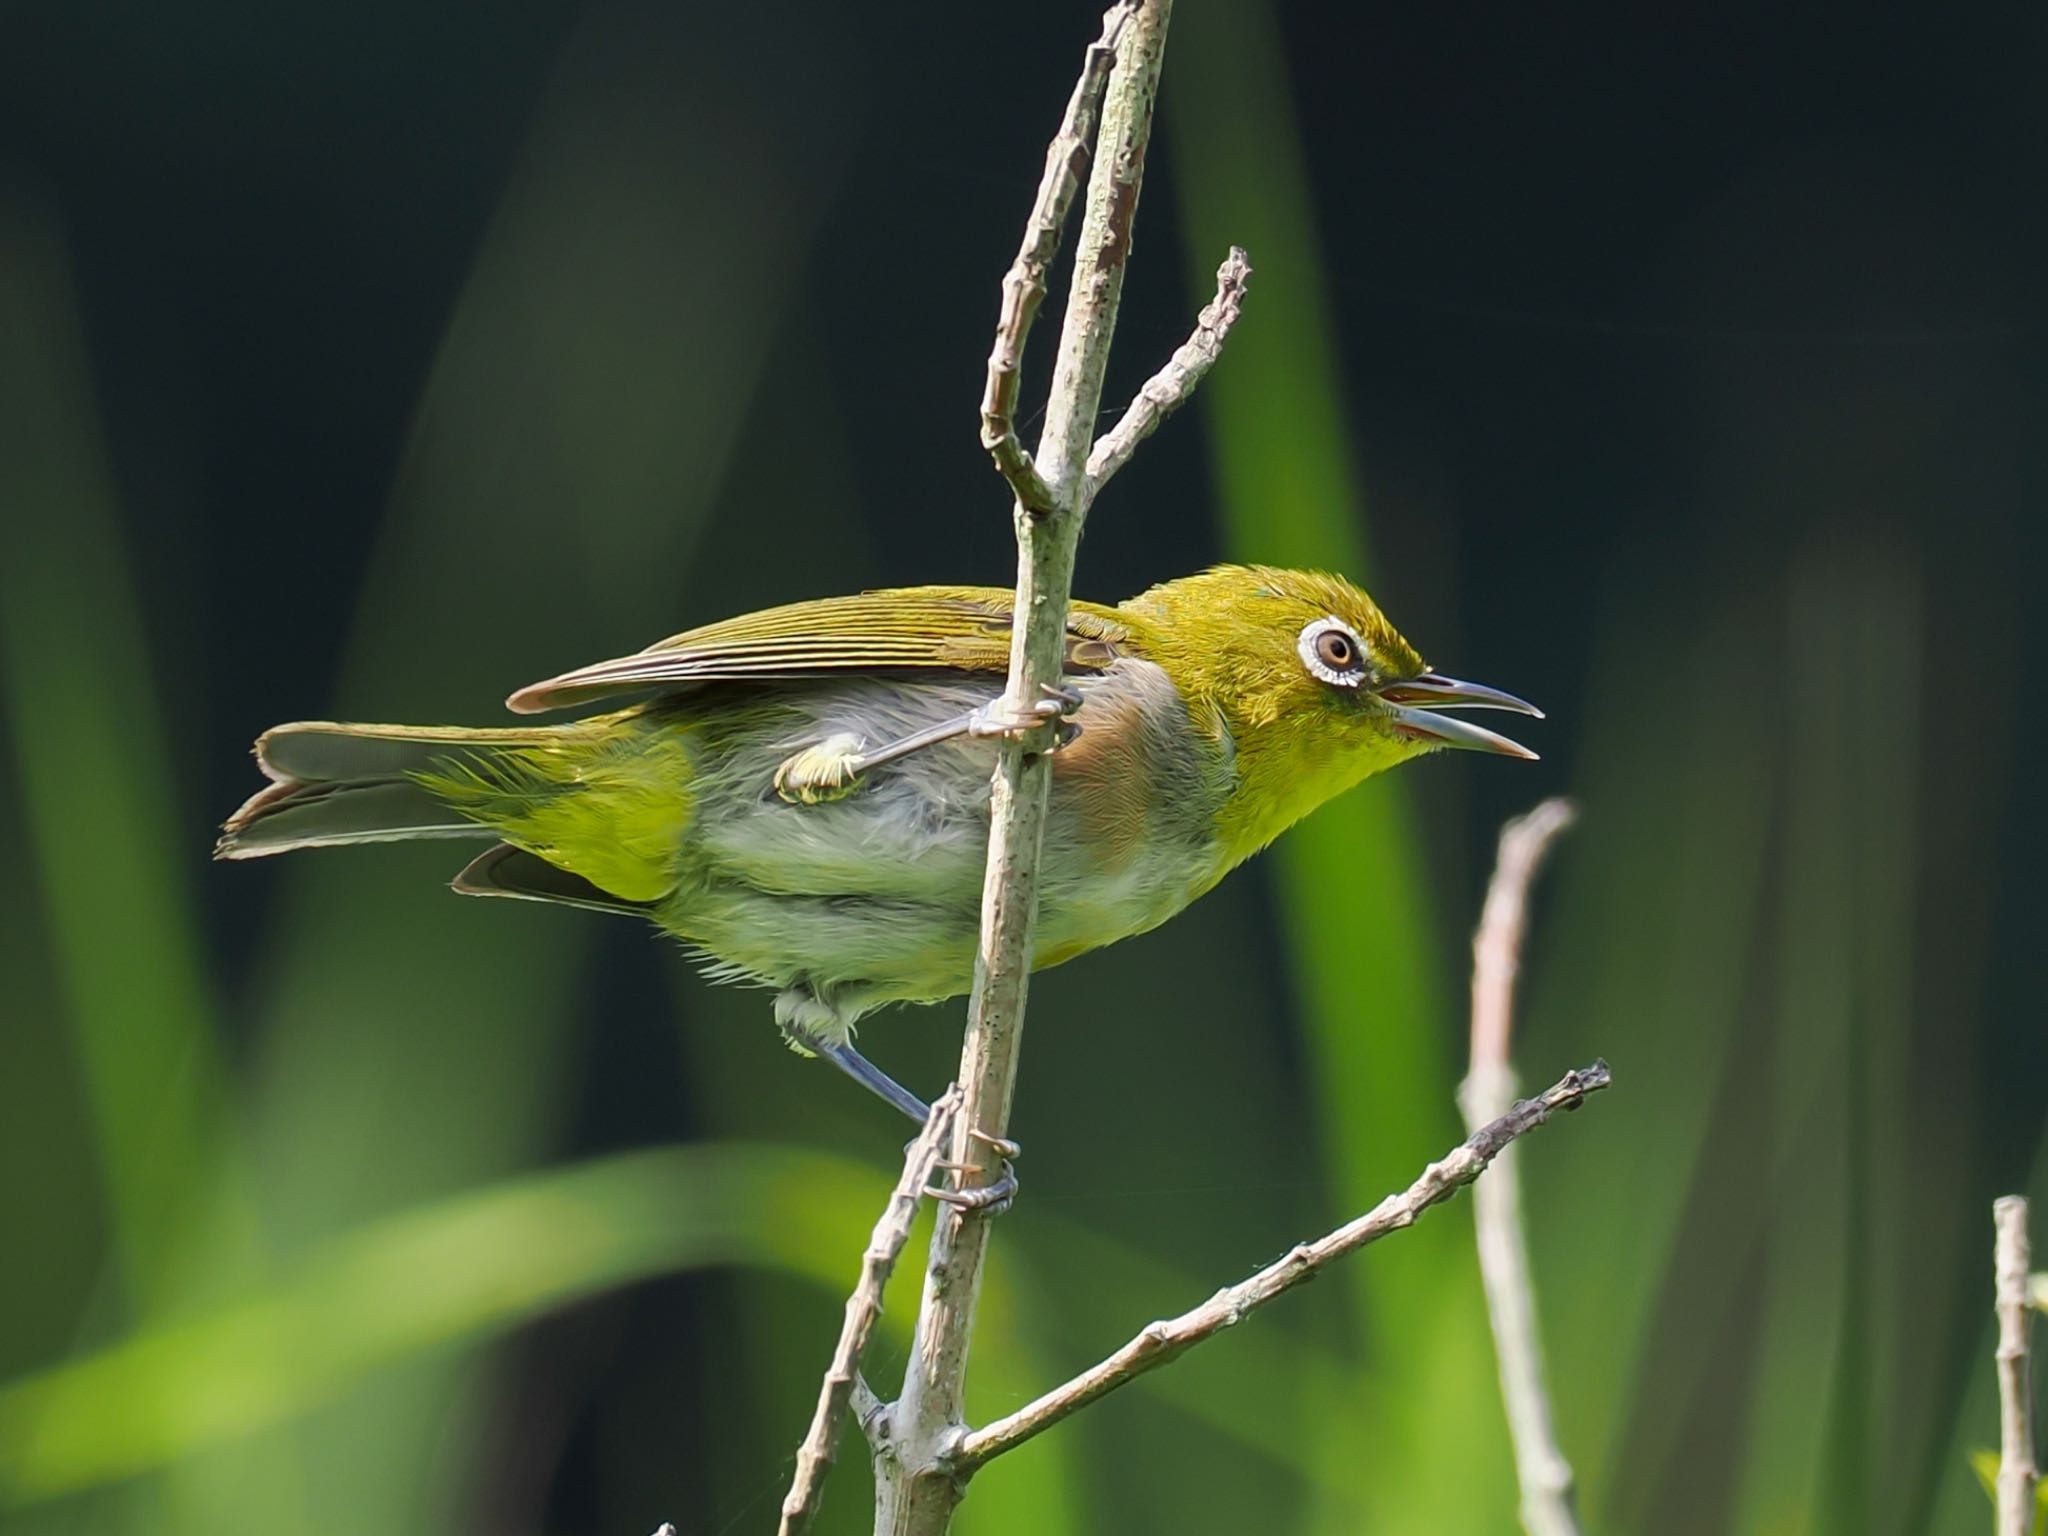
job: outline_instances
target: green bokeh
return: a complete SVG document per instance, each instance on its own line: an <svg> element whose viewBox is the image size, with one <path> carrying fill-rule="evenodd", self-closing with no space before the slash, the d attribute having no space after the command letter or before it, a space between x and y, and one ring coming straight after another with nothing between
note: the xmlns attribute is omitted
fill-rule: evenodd
<svg viewBox="0 0 2048 1536"><path fill-rule="evenodd" d="M1089 16L679 7L360 8L316 26L221 2L180 17L108 4L36 28L0 168L0 1500L8 1532L407 1534L477 1529L713 1536L769 1526L901 1129L775 1042L760 995L708 986L651 936L601 917L449 898L453 860L427 846L212 867L209 829L247 786L246 739L286 715L487 720L509 687L723 612L868 584L1004 578L1010 535L971 416L995 290ZM2025 361L2029 226L1970 147L2008 98L1964 67L1929 86L1934 127L1890 158L1853 83L1734 149L1720 113L1638 77L1677 66L1620 18L1570 100L1543 94L1547 55L1354 20L1326 35L1286 7L1188 3L1176 25L1114 392L1175 342L1230 242L1258 269L1245 319L1196 409L1166 427L1096 509L1078 589L1108 599L1222 556L1333 567L1367 582L1435 662L1541 698L1543 766L1437 761L1362 787L1164 929L1037 979L1018 1114L1026 1194L1000 1228L969 1406L989 1417L1405 1183L1456 1138L1466 938L1499 817L1561 791L1584 813L1539 896L1516 1051L1527 1082L1605 1054L1617 1087L1528 1147L1522 1170L1560 1429L1593 1531L1904 1533L1982 1528L1972 1452L1996 1442L1989 1364L1989 1195L2048 1180L2032 893L2047 829L2027 787L2048 638L2028 610L2042 480L2038 364ZM1510 1530L1515 1493L1464 1205L1456 1205L984 1474L965 1532ZM863 1042L906 1081L935 1089L957 1049L958 1005L874 1020ZM1617 215L1638 123L1670 211L1653 227ZM867 1473L850 1450L827 1503L828 1531L864 1530ZM872 1370L893 1381L918 1275L907 1263ZM1870 89L1912 66L1911 39L1876 32Z"/></svg>

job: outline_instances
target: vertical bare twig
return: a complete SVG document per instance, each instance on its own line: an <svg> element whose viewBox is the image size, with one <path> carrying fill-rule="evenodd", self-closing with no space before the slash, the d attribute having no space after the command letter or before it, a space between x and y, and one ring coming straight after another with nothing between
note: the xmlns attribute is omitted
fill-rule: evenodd
<svg viewBox="0 0 2048 1536"><path fill-rule="evenodd" d="M1035 467L1046 493L1041 499L1001 452L1015 373L999 333L988 396L997 457L1015 491L1019 568L1007 700L1018 714L1032 706L1061 675L1075 553L1087 507L1086 467L1129 250L1172 0L1142 0L1113 8L1104 36L1114 36L1116 56L1106 87L1067 307ZM959 1080L966 1097L953 1139L955 1163L971 1166L989 1140L1005 1135L1014 1090L1037 903L1037 872L1050 780L1050 760L1023 742L1009 742L1000 753L992 787L990 839L979 948ZM877 1532L930 1536L946 1530L965 1487L948 1460L963 1434L965 1366L987 1244L987 1218L975 1210L943 1212L936 1226L918 1323L890 1436L877 1450Z"/></svg>
<svg viewBox="0 0 2048 1536"><path fill-rule="evenodd" d="M1520 1486L1522 1523L1531 1536L1578 1536L1572 1469L1559 1447L1546 1387L1513 1153L1509 1148L1473 1192L1477 1245ZM1503 828L1494 872L1474 941L1470 1066L1458 1098L1469 1131L1495 1119L1515 1097L1516 1083L1509 1055L1514 994L1531 884L1549 848L1576 816L1571 802L1551 798Z"/></svg>
<svg viewBox="0 0 2048 1536"><path fill-rule="evenodd" d="M932 1105L925 1127L906 1149L902 1173L863 1253L860 1279L846 1304L842 1328L809 1430L799 1449L794 1480L781 1508L780 1536L800 1536L809 1531L821 1506L823 1485L836 1456L844 1416L861 1392L860 1366L874 1327L882 1312L884 1288L910 1235L918 1204L932 1178L962 1102L958 1088L952 1088ZM860 1415L863 1430L873 1436L874 1410L866 1404Z"/></svg>
<svg viewBox="0 0 2048 1536"><path fill-rule="evenodd" d="M2028 1272L2029 1268L2028 1201L2021 1196L2006 1196L1994 1202L1995 1245L1994 1256L1995 1306L1998 1324L1996 1358L2001 1410L2001 1454L1995 1488L1998 1536L2031 1536L2038 1470L2034 1460L2029 1349Z"/></svg>

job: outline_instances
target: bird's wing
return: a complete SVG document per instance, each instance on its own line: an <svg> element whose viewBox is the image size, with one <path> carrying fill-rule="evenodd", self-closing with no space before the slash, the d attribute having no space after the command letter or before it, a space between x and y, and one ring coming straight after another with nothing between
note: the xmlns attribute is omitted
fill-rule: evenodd
<svg viewBox="0 0 2048 1536"><path fill-rule="evenodd" d="M506 702L512 712L535 713L571 706L616 693L681 688L716 681L812 678L860 671L926 668L1002 672L1008 668L1014 593L1004 589L919 587L803 602L755 612L673 636L631 655L590 665L519 689ZM1066 671L1083 675L1104 670L1117 659L1131 634L1111 609L1076 603L1069 612Z"/></svg>

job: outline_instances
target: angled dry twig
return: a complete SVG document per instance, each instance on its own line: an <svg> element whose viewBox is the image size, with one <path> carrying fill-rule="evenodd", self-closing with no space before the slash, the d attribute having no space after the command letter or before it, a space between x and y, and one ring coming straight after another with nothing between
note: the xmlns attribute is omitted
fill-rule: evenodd
<svg viewBox="0 0 2048 1536"><path fill-rule="evenodd" d="M1317 1276L1328 1264L1414 1222L1422 1212L1474 1181L1514 1140L1562 1111L1577 1108L1589 1095L1609 1086L1611 1073L1603 1060L1568 1074L1544 1094L1516 1103L1507 1113L1477 1131L1439 1162L1430 1164L1406 1192L1388 1197L1370 1212L1314 1242L1301 1244L1245 1281L1218 1291L1208 1302L1178 1317L1150 1324L1111 1356L1017 1411L961 1438L946 1463L950 1476L962 1480L987 1463L1096 1400L1237 1323L1284 1292Z"/></svg>
<svg viewBox="0 0 2048 1536"><path fill-rule="evenodd" d="M1044 171L1020 250L1002 283L1002 302L981 405L981 439L1022 508L1039 516L1051 511L1051 492L1016 434L1015 419L1024 346L1046 291L1046 274L1056 255L1072 198L1082 183L1092 149L1100 105L1116 56L1116 44L1135 7L1135 0L1127 0L1106 12L1101 37L1090 48L1059 128L1049 146Z"/></svg>
<svg viewBox="0 0 2048 1536"><path fill-rule="evenodd" d="M1572 1470L1558 1442L1546 1386L1521 1211L1516 1159L1510 1150L1473 1192L1478 1253L1520 1486L1522 1523L1529 1536L1578 1536ZM1512 1100L1517 1087L1509 1056L1514 990L1526 921L1528 892L1548 850L1577 815L1570 801L1552 798L1503 827L1495 868L1474 940L1470 1064L1458 1098L1469 1131L1497 1117Z"/></svg>
<svg viewBox="0 0 2048 1536"><path fill-rule="evenodd" d="M1217 272L1215 297L1198 315L1194 331L1163 367L1142 386L1121 419L1093 447L1087 464L1088 495L1091 500L1165 419L1185 404L1202 378L1217 361L1230 329L1238 319L1252 271L1244 248L1233 246Z"/></svg>
<svg viewBox="0 0 2048 1536"><path fill-rule="evenodd" d="M2001 1453L1995 1486L1998 1536L2031 1536L2034 1512L2034 1488L2038 1477L2031 1422L2028 1291L2029 1278L2028 1200L2020 1196L2006 1196L1995 1201L1994 1302L1998 1325L1996 1356L2001 1412Z"/></svg>
<svg viewBox="0 0 2048 1536"><path fill-rule="evenodd" d="M847 1302L840 1336L823 1382L813 1420L797 1454L796 1474L781 1509L780 1536L800 1536L811 1528L822 1502L823 1483L835 1459L844 1415L851 1406L865 1431L872 1439L876 1402L858 1371L873 1329L882 1312L884 1288L910 1235L918 1205L934 1173L960 1107L962 1094L954 1087L933 1103L926 1125L906 1149L902 1173L863 1253L859 1280Z"/></svg>

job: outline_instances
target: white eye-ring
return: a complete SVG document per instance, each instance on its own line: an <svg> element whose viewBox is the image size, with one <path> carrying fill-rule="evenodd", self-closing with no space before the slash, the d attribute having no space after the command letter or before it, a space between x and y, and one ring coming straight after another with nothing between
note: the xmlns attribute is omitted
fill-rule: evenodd
<svg viewBox="0 0 2048 1536"><path fill-rule="evenodd" d="M1328 684L1357 688L1367 677L1365 648L1356 633L1333 615L1310 622L1298 635L1297 651L1305 667L1315 676Z"/></svg>

